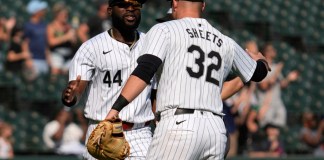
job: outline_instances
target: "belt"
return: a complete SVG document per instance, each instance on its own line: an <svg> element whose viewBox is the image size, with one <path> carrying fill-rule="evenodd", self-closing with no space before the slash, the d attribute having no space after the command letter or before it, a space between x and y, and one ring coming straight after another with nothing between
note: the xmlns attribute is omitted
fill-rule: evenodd
<svg viewBox="0 0 324 160"><path fill-rule="evenodd" d="M151 121L149 121L141 123L132 123L124 121L122 121L122 126L124 131L125 129L125 131L134 129L148 126L150 125Z"/></svg>
<svg viewBox="0 0 324 160"><path fill-rule="evenodd" d="M192 114L196 111L201 111L202 114L203 112L202 113L203 110L190 109L178 108L177 108L174 114L175 115L188 114ZM212 113L213 115L218 116L221 118L223 118L223 115L221 115L216 113Z"/></svg>

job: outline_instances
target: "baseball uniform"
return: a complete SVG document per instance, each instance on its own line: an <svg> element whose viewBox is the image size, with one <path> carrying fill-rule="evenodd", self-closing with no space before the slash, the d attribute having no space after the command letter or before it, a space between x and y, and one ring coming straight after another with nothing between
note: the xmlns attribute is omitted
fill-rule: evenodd
<svg viewBox="0 0 324 160"><path fill-rule="evenodd" d="M159 58L164 64L159 84L157 95L157 110L161 115L161 119L158 124L147 156L147 160L176 159L223 159L224 157L227 138L226 131L222 117L222 108L221 91L223 83L227 76L231 71L239 75L244 82L250 81L256 68L257 64L237 43L214 28L205 19L199 18L183 18L181 19L167 22L155 25L147 34L145 38L145 45L141 52L145 54L149 54Z"/></svg>
<svg viewBox="0 0 324 160"><path fill-rule="evenodd" d="M85 96L85 117L90 120L87 135L87 139L100 120L103 120L120 93L123 86L132 71L137 65L136 60L139 55L139 50L142 46L142 43L136 43L131 47L112 38L109 33L106 31L89 40L82 45L77 52L72 61L69 74L69 80L71 81L76 79L78 75L81 75L81 80L89 81L89 84L83 96ZM126 139L130 143L131 149L130 159L144 159L152 137L152 134L150 128L147 124L154 119L150 97L151 88L156 84L152 79L151 85L147 86L143 92L119 114L122 120L134 124L132 129L125 131ZM84 157L88 159L93 159L88 152L85 152ZM144 33L137 33L140 38L144 37ZM132 55L131 50L133 50Z"/></svg>

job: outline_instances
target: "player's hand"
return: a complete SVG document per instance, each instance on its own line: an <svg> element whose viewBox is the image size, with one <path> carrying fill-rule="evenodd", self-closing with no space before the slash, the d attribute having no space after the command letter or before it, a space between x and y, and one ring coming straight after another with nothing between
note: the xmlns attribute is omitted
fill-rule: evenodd
<svg viewBox="0 0 324 160"><path fill-rule="evenodd" d="M118 118L118 116L119 112L117 110L111 109L108 113L105 119L106 120L113 121Z"/></svg>
<svg viewBox="0 0 324 160"><path fill-rule="evenodd" d="M249 55L250 57L256 61L258 60L262 60L264 64L265 64L268 71L271 71L271 69L268 63L265 58L260 52L256 53L250 52L247 48L246 51Z"/></svg>
<svg viewBox="0 0 324 160"><path fill-rule="evenodd" d="M256 60L261 59L265 59L265 58L259 51L258 53L252 52L247 49L244 50L249 54L250 57L256 61Z"/></svg>
<svg viewBox="0 0 324 160"><path fill-rule="evenodd" d="M69 82L68 86L67 86L63 92L62 99L65 103L72 103L74 99L76 96L76 91L80 84L81 78L81 77L79 74L76 79L76 80Z"/></svg>

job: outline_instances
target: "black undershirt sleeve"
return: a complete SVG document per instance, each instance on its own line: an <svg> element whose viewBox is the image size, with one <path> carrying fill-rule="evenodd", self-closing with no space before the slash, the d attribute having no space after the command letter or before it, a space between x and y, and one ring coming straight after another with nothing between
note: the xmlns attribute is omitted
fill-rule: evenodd
<svg viewBox="0 0 324 160"><path fill-rule="evenodd" d="M150 81L154 75L158 68L162 63L162 60L158 57L153 55L147 54L140 56L137 61L138 65L132 73L132 75L136 76L143 80L144 81L148 84L150 83Z"/></svg>
<svg viewBox="0 0 324 160"><path fill-rule="evenodd" d="M258 82L262 81L266 76L267 76L268 72L266 65L263 61L259 60L257 60L257 65L253 75L251 79L251 81Z"/></svg>

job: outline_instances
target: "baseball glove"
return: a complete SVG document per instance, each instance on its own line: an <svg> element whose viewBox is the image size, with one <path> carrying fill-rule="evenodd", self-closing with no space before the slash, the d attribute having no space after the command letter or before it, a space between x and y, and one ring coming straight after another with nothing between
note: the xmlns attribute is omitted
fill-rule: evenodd
<svg viewBox="0 0 324 160"><path fill-rule="evenodd" d="M128 143L125 138L125 136L122 129L122 120L118 119L113 121L112 122L107 120L101 121L97 126L92 132L89 138L86 146L89 153L94 157L100 160L119 160L124 159L129 156L130 152L130 147Z"/></svg>

